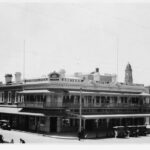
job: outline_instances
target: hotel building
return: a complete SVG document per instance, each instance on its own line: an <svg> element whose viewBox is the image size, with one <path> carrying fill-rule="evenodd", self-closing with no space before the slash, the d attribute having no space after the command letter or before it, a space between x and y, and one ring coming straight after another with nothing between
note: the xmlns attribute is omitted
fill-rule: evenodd
<svg viewBox="0 0 150 150"><path fill-rule="evenodd" d="M5 76L6 84L0 83L0 119L5 119L9 120L12 128L15 129L48 134L52 133L71 132L76 132L79 130L80 120L81 118L81 125L85 130L90 132L95 131L95 129L100 131L105 130L114 126L135 125L140 125L149 124L150 112L150 102L149 100L150 94L146 93L146 90L143 84L137 84L133 83L132 70L131 65L127 64L125 71L125 81L122 83L116 81L117 75L106 74L102 75L97 67L95 71L88 74L75 73L73 77L67 77L64 70L62 70L59 72L51 72L47 77L34 79L29 79L21 80L21 73L17 72L15 75L15 81L12 81L12 74L6 74Z"/></svg>

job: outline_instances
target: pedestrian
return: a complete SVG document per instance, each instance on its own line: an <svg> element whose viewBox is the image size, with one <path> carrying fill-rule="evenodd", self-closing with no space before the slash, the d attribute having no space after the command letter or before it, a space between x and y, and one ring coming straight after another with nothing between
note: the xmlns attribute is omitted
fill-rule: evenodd
<svg viewBox="0 0 150 150"><path fill-rule="evenodd" d="M118 133L117 129L114 130L115 134L115 139L116 137L117 139Z"/></svg>
<svg viewBox="0 0 150 150"><path fill-rule="evenodd" d="M15 140L11 139L10 143L14 143L14 141Z"/></svg>
<svg viewBox="0 0 150 150"><path fill-rule="evenodd" d="M84 138L84 129L82 127L81 132L81 138L85 139Z"/></svg>
<svg viewBox="0 0 150 150"><path fill-rule="evenodd" d="M81 132L79 130L78 135L78 139L80 142L81 138Z"/></svg>
<svg viewBox="0 0 150 150"><path fill-rule="evenodd" d="M25 143L25 141L24 140L20 138L20 143Z"/></svg>
<svg viewBox="0 0 150 150"><path fill-rule="evenodd" d="M0 143L4 143L3 135L0 135Z"/></svg>

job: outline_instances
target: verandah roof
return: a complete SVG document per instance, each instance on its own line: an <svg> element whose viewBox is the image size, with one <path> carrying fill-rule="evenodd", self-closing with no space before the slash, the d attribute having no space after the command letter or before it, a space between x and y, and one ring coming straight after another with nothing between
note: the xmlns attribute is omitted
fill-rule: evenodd
<svg viewBox="0 0 150 150"><path fill-rule="evenodd" d="M113 114L107 115L103 114L105 115L82 115L81 117L84 119L94 119L109 118L130 118L135 117L133 118L137 117L135 118L140 117L150 117L150 114Z"/></svg>
<svg viewBox="0 0 150 150"><path fill-rule="evenodd" d="M21 112L23 108L19 108L5 107L0 107L0 113L10 114L23 115L36 116L46 116L42 113L35 113L25 112Z"/></svg>
<svg viewBox="0 0 150 150"><path fill-rule="evenodd" d="M95 95L93 96L97 95L101 96L99 95L106 96L104 95L108 96L106 95L113 96L137 96L150 97L150 94L146 93L143 92L143 93L136 94L132 93L113 93L109 92L111 93L105 92L93 92L81 91L81 94L84 95L92 95L90 96ZM80 94L80 91L69 91L69 94L75 95Z"/></svg>
<svg viewBox="0 0 150 150"><path fill-rule="evenodd" d="M23 90L25 91L17 92L19 94L47 94L54 93L48 90Z"/></svg>

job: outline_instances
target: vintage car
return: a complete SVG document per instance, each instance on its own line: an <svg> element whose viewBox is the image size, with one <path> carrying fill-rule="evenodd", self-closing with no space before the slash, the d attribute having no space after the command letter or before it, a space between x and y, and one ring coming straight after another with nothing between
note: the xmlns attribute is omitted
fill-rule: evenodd
<svg viewBox="0 0 150 150"><path fill-rule="evenodd" d="M148 134L150 134L150 125L146 125L147 133Z"/></svg>
<svg viewBox="0 0 150 150"><path fill-rule="evenodd" d="M132 137L138 137L139 133L139 130L137 126L127 126L127 128L129 132L129 136Z"/></svg>
<svg viewBox="0 0 150 150"><path fill-rule="evenodd" d="M115 137L120 138L126 138L128 136L128 132L126 127L124 126L117 126L113 127L115 135Z"/></svg>
<svg viewBox="0 0 150 150"><path fill-rule="evenodd" d="M137 128L138 132L138 136L146 136L147 134L147 130L146 125L138 125Z"/></svg>
<svg viewBox="0 0 150 150"><path fill-rule="evenodd" d="M11 128L10 124L8 120L0 120L0 128L1 128L5 130L11 130Z"/></svg>

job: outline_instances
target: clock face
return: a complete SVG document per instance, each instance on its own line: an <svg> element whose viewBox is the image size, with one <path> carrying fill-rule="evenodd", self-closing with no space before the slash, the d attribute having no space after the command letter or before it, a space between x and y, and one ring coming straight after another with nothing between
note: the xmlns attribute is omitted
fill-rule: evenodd
<svg viewBox="0 0 150 150"><path fill-rule="evenodd" d="M130 73L126 72L126 76L129 76L129 74Z"/></svg>

